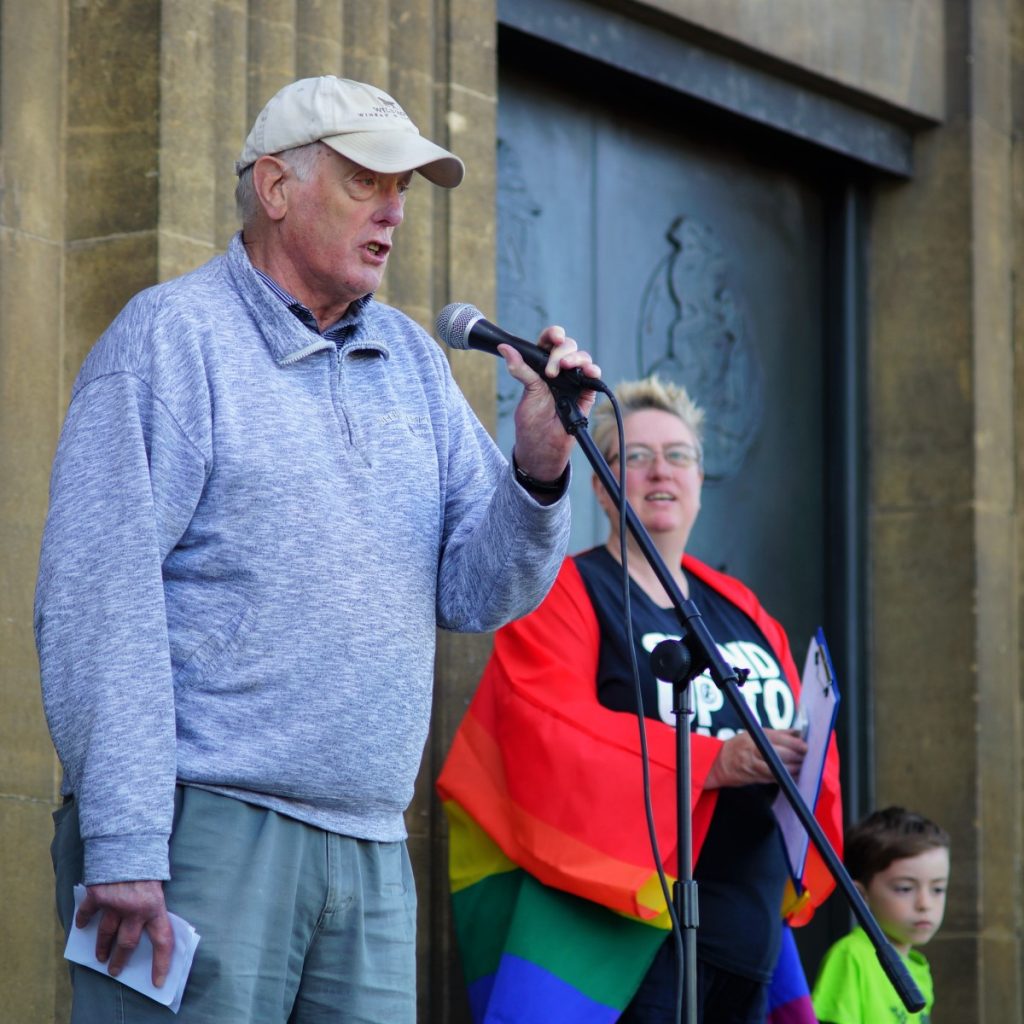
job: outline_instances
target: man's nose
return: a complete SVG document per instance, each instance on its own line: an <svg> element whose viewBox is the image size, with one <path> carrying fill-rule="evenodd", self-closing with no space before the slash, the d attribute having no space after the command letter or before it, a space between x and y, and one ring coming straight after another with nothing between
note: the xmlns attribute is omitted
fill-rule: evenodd
<svg viewBox="0 0 1024 1024"><path fill-rule="evenodd" d="M396 186L385 193L382 199L378 215L379 220L391 226L398 226L404 220L404 195Z"/></svg>

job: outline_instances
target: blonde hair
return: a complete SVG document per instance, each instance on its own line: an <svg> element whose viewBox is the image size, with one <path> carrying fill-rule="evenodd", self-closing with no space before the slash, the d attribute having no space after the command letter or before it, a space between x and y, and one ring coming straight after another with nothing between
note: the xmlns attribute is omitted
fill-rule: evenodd
<svg viewBox="0 0 1024 1024"><path fill-rule="evenodd" d="M703 449L702 445L704 412L691 398L684 387L660 379L655 373L643 379L620 382L615 389L615 396L619 404L623 421L632 413L649 409L666 412L676 416L694 433L701 465L703 462ZM606 458L610 455L613 446L617 440L617 431L613 408L610 402L603 402L592 410L590 418L590 432L594 442Z"/></svg>

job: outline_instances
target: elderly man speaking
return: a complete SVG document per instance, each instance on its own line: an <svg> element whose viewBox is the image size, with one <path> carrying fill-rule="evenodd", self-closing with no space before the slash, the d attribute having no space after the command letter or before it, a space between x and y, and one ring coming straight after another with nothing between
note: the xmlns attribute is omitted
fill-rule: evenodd
<svg viewBox="0 0 1024 1024"><path fill-rule="evenodd" d="M415 1020L415 896L403 825L429 722L435 630L488 631L536 606L555 577L568 536L567 476L570 445L545 382L506 346L502 353L524 392L515 417L514 467L499 453L455 384L440 347L408 317L375 299L416 174L445 189L459 185L465 169L457 157L422 137L394 98L371 86L326 75L287 85L261 111L236 164L242 228L225 253L187 275L136 294L99 339L78 374L54 463L36 599L35 623L46 715L65 774L53 848L58 906L67 930L99 920L95 953L110 973L72 967L74 1024L171 1021L170 1010L116 981L145 932L153 946L152 983L164 984L174 946L168 910L188 920L202 935L177 1019L185 1024L348 1022L410 1024ZM573 367L595 380L600 370L559 327L541 333L549 377ZM86 886L76 913L72 891Z"/></svg>

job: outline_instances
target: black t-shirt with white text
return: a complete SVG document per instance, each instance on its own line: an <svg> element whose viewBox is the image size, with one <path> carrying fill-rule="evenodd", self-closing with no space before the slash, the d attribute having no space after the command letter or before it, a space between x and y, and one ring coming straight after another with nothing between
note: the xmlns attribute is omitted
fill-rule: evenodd
<svg viewBox="0 0 1024 1024"><path fill-rule="evenodd" d="M780 908L788 869L772 806L778 789L775 784L721 788L713 817L694 869L698 893L697 955L714 966L765 982L771 979L780 940ZM735 668L750 670L741 690L749 708L764 728L791 728L796 710L793 694L766 638L750 617L690 573L690 595L725 660ZM602 546L574 558L596 613L601 637L597 684L598 702L611 709L635 714L636 700L624 625L621 567ZM645 715L675 727L672 684L655 678L648 655L665 638L678 638L681 632L675 609L659 607L631 580L630 595L637 663ZM742 720L706 671L693 682L695 711L691 732L726 740L743 728Z"/></svg>

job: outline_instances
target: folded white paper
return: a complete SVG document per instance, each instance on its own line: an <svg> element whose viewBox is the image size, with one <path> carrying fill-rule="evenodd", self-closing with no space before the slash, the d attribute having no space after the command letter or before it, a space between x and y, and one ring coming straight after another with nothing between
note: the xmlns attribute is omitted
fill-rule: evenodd
<svg viewBox="0 0 1024 1024"><path fill-rule="evenodd" d="M159 989L152 982L153 947L147 933L143 931L138 946L115 980L170 1008L174 1013L178 1012L200 936L188 922L173 913L169 914L175 942L168 977ZM102 914L96 913L85 928L80 929L72 924L64 955L68 960L108 975L108 964L99 962L95 954L97 933ZM84 885L76 885L74 891L76 913L87 892Z"/></svg>

